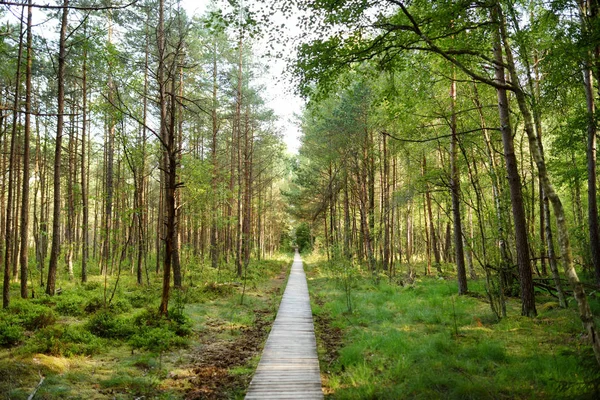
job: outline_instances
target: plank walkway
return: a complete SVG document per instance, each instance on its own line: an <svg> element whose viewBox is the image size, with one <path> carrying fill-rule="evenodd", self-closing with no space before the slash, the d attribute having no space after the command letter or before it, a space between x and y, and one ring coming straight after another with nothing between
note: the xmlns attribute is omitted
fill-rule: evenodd
<svg viewBox="0 0 600 400"><path fill-rule="evenodd" d="M273 326L264 348L261 359L251 382L245 398L249 400L254 399L323 399L319 366L317 354L315 337L307 283L300 255L296 252L287 285Z"/></svg>

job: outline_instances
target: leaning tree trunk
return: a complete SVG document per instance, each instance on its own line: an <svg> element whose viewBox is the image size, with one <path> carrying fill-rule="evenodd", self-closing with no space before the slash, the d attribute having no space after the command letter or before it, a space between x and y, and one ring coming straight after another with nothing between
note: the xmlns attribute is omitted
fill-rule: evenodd
<svg viewBox="0 0 600 400"><path fill-rule="evenodd" d="M583 286L578 277L574 265L565 213L562 203L549 178L544 157L535 134L532 116L524 92L519 88L515 88L514 92L521 112L523 116L525 128L531 152L534 157L540 178L543 184L544 192L553 206L557 227L558 239L563 267L569 282L573 289L574 296L578 304L578 309L581 321L588 334L598 364L600 364L600 340L592 313ZM507 58L507 66L513 82L519 82L507 35L504 20L500 18L500 31L506 52ZM497 3L496 7L499 17L501 14L501 9Z"/></svg>
<svg viewBox="0 0 600 400"><path fill-rule="evenodd" d="M529 256L529 249L526 220L521 189L521 185L514 148L508 101L507 90L500 87L506 84L500 32L495 31L494 36L494 57L495 79L501 85L497 88L498 104L502 136L510 193L514 225L517 259L520 281L522 308L522 315L531 317L537 315L534 292L533 280ZM499 21L499 12L493 7L492 12L492 20Z"/></svg>

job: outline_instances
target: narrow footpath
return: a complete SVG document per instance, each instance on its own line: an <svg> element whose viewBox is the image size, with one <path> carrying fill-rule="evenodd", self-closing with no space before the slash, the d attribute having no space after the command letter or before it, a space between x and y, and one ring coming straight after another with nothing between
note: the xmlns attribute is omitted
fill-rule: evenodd
<svg viewBox="0 0 600 400"><path fill-rule="evenodd" d="M300 255L296 252L287 285L273 326L264 348L259 364L248 389L246 399L301 399L310 400L323 398L315 335L307 283Z"/></svg>

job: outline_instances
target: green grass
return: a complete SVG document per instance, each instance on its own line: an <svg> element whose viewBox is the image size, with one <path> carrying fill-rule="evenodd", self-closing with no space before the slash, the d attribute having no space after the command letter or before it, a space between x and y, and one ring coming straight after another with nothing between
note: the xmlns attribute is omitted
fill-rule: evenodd
<svg viewBox="0 0 600 400"><path fill-rule="evenodd" d="M111 304L105 307L104 278L92 275L86 284L60 279L61 295L47 296L36 286L36 299L20 300L18 284L11 285L11 308L0 311L0 399L26 399L38 383L41 375L46 377L35 398L48 399L78 398L111 399L127 399L135 397L174 399L183 398L194 385L196 359L202 354L203 342L226 346L240 338L257 323L257 312L266 321L273 320L282 291L282 281L273 281L291 262L290 255L284 255L271 260L250 263L243 305L239 305L244 281L236 277L231 267L215 270L192 258L187 260L183 291L171 291L170 320L159 319L156 313L160 301L161 277L150 272L150 285L138 286L125 268ZM224 372L235 377L238 382L249 381L259 358L255 358ZM243 397L243 387L219 388L228 397ZM107 299L111 295L116 279L114 275L107 280Z"/></svg>
<svg viewBox="0 0 600 400"><path fill-rule="evenodd" d="M326 392L334 399L492 399L599 398L589 381L599 375L591 349L585 342L581 325L575 310L548 309L532 319L520 316L520 306L515 298L508 301L508 317L498 322L481 296L457 296L455 281L429 277L418 278L413 284L404 287L384 280L377 284L367 275L355 274L350 292L353 306L352 314L348 311L344 286L338 276L321 260L315 260L307 267L313 310L317 319L327 320L331 326L341 329L343 336L334 362L326 366L322 361ZM484 293L483 282L470 282L471 292ZM538 295L539 304L553 300Z"/></svg>

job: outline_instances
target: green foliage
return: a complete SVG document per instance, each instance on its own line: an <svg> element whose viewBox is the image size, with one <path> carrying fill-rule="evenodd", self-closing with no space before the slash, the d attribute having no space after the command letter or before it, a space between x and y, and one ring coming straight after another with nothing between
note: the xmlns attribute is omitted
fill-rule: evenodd
<svg viewBox="0 0 600 400"><path fill-rule="evenodd" d="M0 346L11 346L17 344L25 339L23 326L20 326L18 318L5 312L0 312Z"/></svg>
<svg viewBox="0 0 600 400"><path fill-rule="evenodd" d="M133 328L127 318L119 317L112 311L108 310L100 310L90 317L86 324L86 328L93 334L99 337L106 338L113 338L124 339L130 337L133 333Z"/></svg>
<svg viewBox="0 0 600 400"><path fill-rule="evenodd" d="M121 372L117 372L108 379L102 380L100 383L102 387L117 391L121 391L130 395L154 398L157 393L156 391L160 381L159 381L158 377L152 376L134 376Z"/></svg>
<svg viewBox="0 0 600 400"><path fill-rule="evenodd" d="M39 330L27 344L25 348L25 352L36 353L41 353L56 356L63 356L68 357L76 355L85 355L87 356L100 353L103 349L105 344L102 340L94 336L82 326L76 325L53 325Z"/></svg>
<svg viewBox="0 0 600 400"><path fill-rule="evenodd" d="M82 296L78 295L62 295L57 298L57 301L55 311L62 315L73 316L83 316L86 303L86 299Z"/></svg>
<svg viewBox="0 0 600 400"><path fill-rule="evenodd" d="M130 311L132 307L128 300L124 298L116 298L109 304L107 304L107 309L115 313L121 313ZM105 304L104 299L100 297L94 297L87 302L84 309L86 313L93 313L104 308Z"/></svg>
<svg viewBox="0 0 600 400"><path fill-rule="evenodd" d="M10 312L17 317L19 324L27 330L31 331L43 328L55 323L57 318L56 313L50 308L45 306L32 303L26 300L13 301L9 309Z"/></svg>
<svg viewBox="0 0 600 400"><path fill-rule="evenodd" d="M169 310L169 317L167 318L161 316L155 308L150 309L146 309L135 315L132 319L133 324L138 332L143 332L154 329L165 329L170 331L176 335L183 337L191 334L191 321L184 313L183 309L176 306Z"/></svg>
<svg viewBox="0 0 600 400"><path fill-rule="evenodd" d="M311 245L311 235L310 226L304 222L297 227L295 231L295 244L297 245L300 252L309 252L312 250Z"/></svg>
<svg viewBox="0 0 600 400"><path fill-rule="evenodd" d="M102 283L98 281L89 281L84 284L84 289L88 291L92 291L100 289L102 287Z"/></svg>
<svg viewBox="0 0 600 400"><path fill-rule="evenodd" d="M427 278L417 279L412 286L403 287L383 282L373 284L368 274L362 275L357 271L352 291L354 308L352 314L348 313L343 285L335 278L340 273L320 262L309 273L309 283L316 321L329 321L325 330L321 329L319 342L323 344L335 329L341 329L342 335L336 359L322 366L328 370L327 388L335 399L392 398L443 398L454 399L473 398L559 398L563 396L594 398L594 373L583 373L585 362L595 360L581 335L581 326L575 311L560 309L540 310L540 317L532 319L520 316L520 305L513 298L507 302L508 316L498 322L481 295L476 297L454 295L454 281ZM484 292L484 282L472 281L470 290Z"/></svg>
<svg viewBox="0 0 600 400"><path fill-rule="evenodd" d="M130 292L126 293L126 297L132 307L137 308L141 308L146 307L154 302L156 297L156 293L149 290L138 289Z"/></svg>
<svg viewBox="0 0 600 400"><path fill-rule="evenodd" d="M178 335L167 327L156 327L154 328L144 329L140 332L133 335L128 342L134 349L141 349L156 353L160 353L177 346L182 346L186 344L186 340Z"/></svg>

